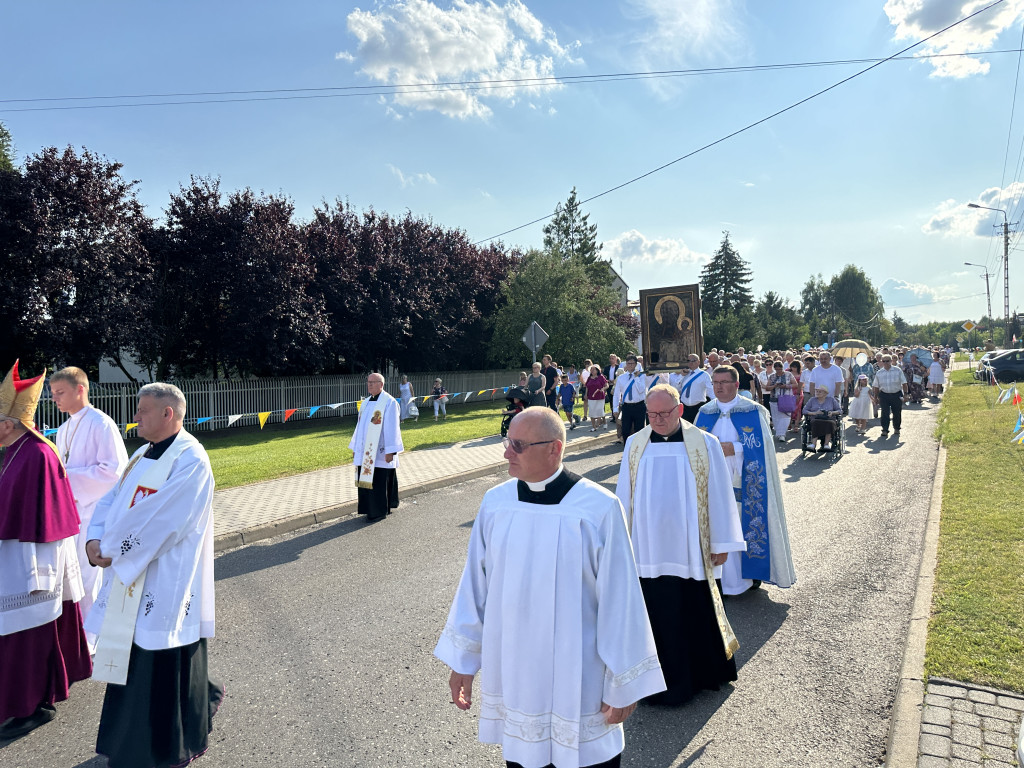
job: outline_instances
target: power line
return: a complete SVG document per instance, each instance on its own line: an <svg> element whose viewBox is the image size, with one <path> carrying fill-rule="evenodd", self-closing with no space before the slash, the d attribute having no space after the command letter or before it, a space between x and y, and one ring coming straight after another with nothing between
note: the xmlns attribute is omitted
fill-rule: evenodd
<svg viewBox="0 0 1024 768"><path fill-rule="evenodd" d="M633 178L578 202L582 205L602 197L648 177L756 127L827 93L902 55L974 17L1004 2L1004 0L996 0L988 5L948 25L942 29L910 45L888 57L877 60L869 66L813 94L684 155ZM502 237L551 218L554 214L550 213L505 231L478 241L474 244L479 245Z"/></svg>
<svg viewBox="0 0 1024 768"><path fill-rule="evenodd" d="M823 67L856 65L870 63L878 64L890 61L977 56L1021 52L1024 46L1022 41L1021 48L911 56L902 56L903 51L890 57L796 62L774 64L612 73L571 76L566 75L543 77L418 83L363 85L161 93L0 99L0 104L42 104L58 102L102 101L125 101L117 104L58 104L49 106L16 107L0 109L0 113L80 110L275 101L387 96L454 91L473 91L585 84L650 79L671 78ZM164 101L127 101L140 99L160 99Z"/></svg>

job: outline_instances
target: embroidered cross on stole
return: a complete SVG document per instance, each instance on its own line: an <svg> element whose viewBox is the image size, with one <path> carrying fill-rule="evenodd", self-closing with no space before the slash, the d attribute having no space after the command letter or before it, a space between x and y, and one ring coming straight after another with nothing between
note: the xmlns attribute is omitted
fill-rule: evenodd
<svg viewBox="0 0 1024 768"><path fill-rule="evenodd" d="M698 521L700 544L705 575L711 594L716 618L727 658L731 658L740 645L726 615L721 595L714 577L710 546L709 479L710 467L707 450L702 431L684 420L679 420L682 426L684 442L691 468L695 478L698 504ZM650 440L652 430L649 425L633 436L628 458L630 477L630 506L628 516L628 525L631 536L633 527L635 487L641 458Z"/></svg>
<svg viewBox="0 0 1024 768"><path fill-rule="evenodd" d="M107 574L113 578L94 660L93 678L104 682L122 685L126 683L130 656L139 608L146 578L146 568L130 585L125 585L112 569ZM191 443L183 429L164 454L143 471L130 496L120 496L117 503L121 510L128 510L148 496L156 493L166 480L175 461ZM134 468L149 447L144 445L134 456L122 475L119 488L128 480Z"/></svg>

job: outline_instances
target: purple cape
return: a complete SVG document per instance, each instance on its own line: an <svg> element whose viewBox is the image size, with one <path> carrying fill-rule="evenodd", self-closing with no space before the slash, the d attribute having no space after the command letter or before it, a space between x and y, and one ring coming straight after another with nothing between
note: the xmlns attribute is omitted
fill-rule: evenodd
<svg viewBox="0 0 1024 768"><path fill-rule="evenodd" d="M76 535L80 528L80 519L66 471L53 448L34 432L30 431L7 448L0 474L0 539L40 543L54 542Z"/></svg>

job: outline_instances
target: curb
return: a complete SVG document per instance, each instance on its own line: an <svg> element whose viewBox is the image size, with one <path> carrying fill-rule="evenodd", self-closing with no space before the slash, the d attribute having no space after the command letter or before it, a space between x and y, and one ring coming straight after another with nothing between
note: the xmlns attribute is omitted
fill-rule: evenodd
<svg viewBox="0 0 1024 768"><path fill-rule="evenodd" d="M357 515L357 501L353 500L342 504L305 512L279 520L216 536L214 540L214 551L219 552L247 545L306 527ZM443 477L401 488L402 499L500 472L507 466L503 460L457 474ZM606 434L567 443L563 452L567 455L614 442L617 433L609 430Z"/></svg>
<svg viewBox="0 0 1024 768"><path fill-rule="evenodd" d="M922 713L925 692L924 669L925 649L933 590L941 515L942 495L946 462L946 447L939 443L936 472L924 539L924 543L909 628L886 747L886 768L916 768L918 763Z"/></svg>

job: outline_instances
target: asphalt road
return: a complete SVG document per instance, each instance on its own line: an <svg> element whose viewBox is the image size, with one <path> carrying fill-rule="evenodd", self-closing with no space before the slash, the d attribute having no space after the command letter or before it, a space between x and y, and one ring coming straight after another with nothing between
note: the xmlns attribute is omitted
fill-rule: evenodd
<svg viewBox="0 0 1024 768"><path fill-rule="evenodd" d="M476 705L466 714L449 704L446 669L431 653L446 616L462 567L470 528L483 493L502 478L494 475L409 499L388 521L370 526L357 519L341 520L221 554L217 559L217 637L210 642L211 672L227 686L227 699L216 719L209 753L198 766L502 766L499 750L476 742ZM933 435L935 407L926 405L906 410L902 439L852 438L848 454L834 463L824 456L802 456L792 440L779 459L798 583L788 591L770 588L727 600L727 609L741 643L739 682L718 692L707 692L682 709L641 706L628 724L624 767L717 766L867 766L881 764L908 624L937 454ZM104 686L88 681L75 685L52 723L0 749L0 764L6 768L80 768L106 765L92 753ZM612 489L617 475L619 453L607 446L569 457L568 467Z"/></svg>

